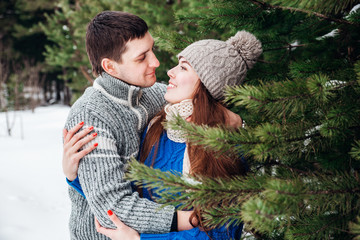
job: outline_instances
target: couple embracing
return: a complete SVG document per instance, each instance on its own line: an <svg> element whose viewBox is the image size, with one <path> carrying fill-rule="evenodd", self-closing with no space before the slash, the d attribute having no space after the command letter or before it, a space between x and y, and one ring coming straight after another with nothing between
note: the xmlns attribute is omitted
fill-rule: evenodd
<svg viewBox="0 0 360 240"><path fill-rule="evenodd" d="M224 89L228 86L234 86L242 83L248 70L253 66L262 52L261 43L250 33L241 31L226 41L208 39L192 43L177 55L178 65L168 71L169 85L156 83L156 69L160 64L153 51L154 41L145 22L139 17L129 13L112 11L105 11L94 17L88 25L86 36L86 49L96 80L74 104L71 109L64 130L64 144L63 169L69 185L69 191L72 207L69 225L72 239L130 239L240 239L242 227L233 225L204 230L201 225L201 208L190 211L178 211L173 206L162 207L152 200L153 192L145 189L137 190L132 188L131 182L125 179L126 164L132 156L145 164L164 171L172 170L185 174L193 174L211 177L229 177L246 174L245 162L242 157L217 156L201 147L189 143L182 131L164 128L162 122L172 119L176 114L195 124L211 126L223 125L233 129L242 126L242 118L231 112L223 105Z"/></svg>

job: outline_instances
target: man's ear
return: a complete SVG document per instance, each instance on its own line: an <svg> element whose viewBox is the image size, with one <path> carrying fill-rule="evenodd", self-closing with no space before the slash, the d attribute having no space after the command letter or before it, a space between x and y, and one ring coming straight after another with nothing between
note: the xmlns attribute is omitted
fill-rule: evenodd
<svg viewBox="0 0 360 240"><path fill-rule="evenodd" d="M111 75L113 75L115 72L115 67L113 62L114 61L108 58L103 58L101 62L101 65L104 71Z"/></svg>

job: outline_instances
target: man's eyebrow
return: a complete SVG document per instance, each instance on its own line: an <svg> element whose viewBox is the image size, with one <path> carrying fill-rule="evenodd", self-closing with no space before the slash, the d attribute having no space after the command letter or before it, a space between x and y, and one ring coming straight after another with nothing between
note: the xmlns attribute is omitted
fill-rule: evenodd
<svg viewBox="0 0 360 240"><path fill-rule="evenodd" d="M137 58L145 54L149 51L154 47L155 43L154 40L151 48L151 49L148 49L142 52L135 57L136 58Z"/></svg>

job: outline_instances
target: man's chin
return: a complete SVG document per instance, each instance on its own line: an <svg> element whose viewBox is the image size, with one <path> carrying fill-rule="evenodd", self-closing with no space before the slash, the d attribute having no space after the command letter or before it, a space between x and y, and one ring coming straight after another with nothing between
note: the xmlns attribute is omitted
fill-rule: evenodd
<svg viewBox="0 0 360 240"><path fill-rule="evenodd" d="M149 87L153 86L156 82L156 76L151 77L153 78L148 78L144 85L147 85L144 87Z"/></svg>

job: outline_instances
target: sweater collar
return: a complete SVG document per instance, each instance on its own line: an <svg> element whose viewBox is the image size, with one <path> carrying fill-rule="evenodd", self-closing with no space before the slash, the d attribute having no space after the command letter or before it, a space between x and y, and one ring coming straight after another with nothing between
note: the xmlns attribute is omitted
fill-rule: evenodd
<svg viewBox="0 0 360 240"><path fill-rule="evenodd" d="M139 104L139 100L142 94L142 90L141 88L137 86L131 85L123 81L112 76L105 72L103 72L95 81L93 87L99 90L109 97L113 99L117 99L125 103L125 102L131 106L137 105Z"/></svg>

